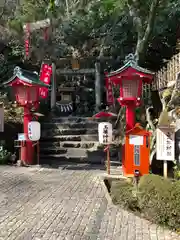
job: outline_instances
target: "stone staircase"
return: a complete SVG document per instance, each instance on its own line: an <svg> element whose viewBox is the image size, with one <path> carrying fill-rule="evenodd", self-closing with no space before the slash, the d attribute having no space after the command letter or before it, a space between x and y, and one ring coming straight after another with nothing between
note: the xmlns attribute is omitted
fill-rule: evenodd
<svg viewBox="0 0 180 240"><path fill-rule="evenodd" d="M42 131L40 143L40 164L44 164L51 165L55 164L56 165L64 163L83 163L100 164L104 165L105 161L105 154L103 150L103 147L99 145L98 138L98 120L89 120L88 118L76 117L58 117L56 118L52 118L48 121L42 123ZM120 165L120 161L118 160L117 151L112 154L112 165Z"/></svg>

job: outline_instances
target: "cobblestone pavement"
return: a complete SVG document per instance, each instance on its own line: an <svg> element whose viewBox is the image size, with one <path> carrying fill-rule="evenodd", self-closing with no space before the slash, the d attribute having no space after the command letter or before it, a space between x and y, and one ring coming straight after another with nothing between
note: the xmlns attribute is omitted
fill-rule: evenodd
<svg viewBox="0 0 180 240"><path fill-rule="evenodd" d="M85 170L49 169L27 168L5 167L0 167L0 240L85 240L171 240L176 240L180 238L173 233L159 228L155 225L150 225L150 223L112 205L107 202L101 181L98 176L99 172L94 170L89 171Z"/></svg>

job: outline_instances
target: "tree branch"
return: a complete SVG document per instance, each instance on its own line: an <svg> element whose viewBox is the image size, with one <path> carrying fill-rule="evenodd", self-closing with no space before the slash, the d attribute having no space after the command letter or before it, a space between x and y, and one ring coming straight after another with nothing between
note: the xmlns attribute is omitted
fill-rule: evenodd
<svg viewBox="0 0 180 240"><path fill-rule="evenodd" d="M142 62L145 51L147 47L148 42L154 26L156 15L157 7L159 6L160 0L152 0L151 6L149 10L149 15L147 21L147 25L144 31L144 26L142 20L142 18L139 12L139 4L138 0L127 0L127 2L129 10L130 15L133 19L133 20L136 30L138 37L137 35L137 39L136 52L135 53L137 57L138 62Z"/></svg>
<svg viewBox="0 0 180 240"><path fill-rule="evenodd" d="M138 13L137 8L134 6L138 4L137 3L136 0L128 0L127 2L129 10L130 15L133 19L133 22L136 29L136 31L138 35L138 39L141 38L142 40L143 34L143 27L141 18Z"/></svg>
<svg viewBox="0 0 180 240"><path fill-rule="evenodd" d="M156 17L157 6L158 8L160 1L161 0L153 0L151 5L150 10L148 21L146 29L144 34L143 41L144 48L145 48L151 34L153 29Z"/></svg>
<svg viewBox="0 0 180 240"><path fill-rule="evenodd" d="M5 0L3 5L2 10L0 14L0 21L3 16L5 11L6 3L7 5L7 0Z"/></svg>

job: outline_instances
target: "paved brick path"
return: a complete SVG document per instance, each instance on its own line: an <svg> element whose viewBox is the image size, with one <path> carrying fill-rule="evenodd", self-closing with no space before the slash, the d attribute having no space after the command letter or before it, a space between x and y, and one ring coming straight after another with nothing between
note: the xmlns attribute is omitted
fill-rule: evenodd
<svg viewBox="0 0 180 240"><path fill-rule="evenodd" d="M76 170L58 169L59 170L6 167L0 167L0 240L42 240L120 240L176 240L180 238L174 234L163 230L155 225L151 225L146 221L139 218L123 210L121 210L107 203L101 182L98 177L99 171Z"/></svg>

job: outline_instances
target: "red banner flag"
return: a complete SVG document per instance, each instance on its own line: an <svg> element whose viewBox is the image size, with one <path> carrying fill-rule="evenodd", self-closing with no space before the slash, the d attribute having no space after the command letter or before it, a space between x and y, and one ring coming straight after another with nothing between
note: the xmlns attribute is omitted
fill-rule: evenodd
<svg viewBox="0 0 180 240"><path fill-rule="evenodd" d="M24 30L25 34L25 55L28 60L30 53L30 25L31 24L27 23Z"/></svg>
<svg viewBox="0 0 180 240"><path fill-rule="evenodd" d="M112 82L111 82L109 77L107 76L106 76L105 80L106 84L105 82L106 86L106 98L107 104L112 105L114 104L114 98L113 93ZM107 75L106 72L105 75Z"/></svg>
<svg viewBox="0 0 180 240"><path fill-rule="evenodd" d="M41 67L40 76L40 80L44 83L49 85L51 81L52 69L52 65L46 64L43 63ZM48 94L48 88L44 87L40 88L40 96L43 98L47 98Z"/></svg>

